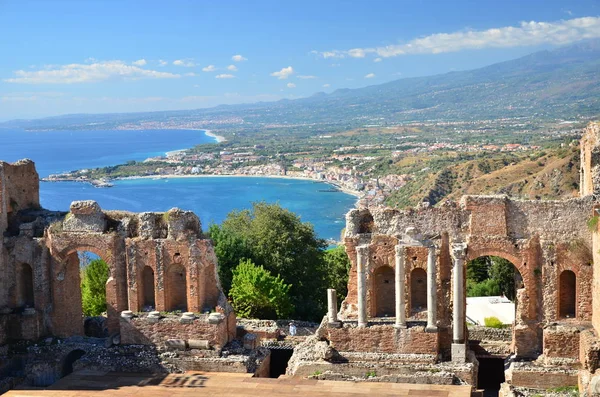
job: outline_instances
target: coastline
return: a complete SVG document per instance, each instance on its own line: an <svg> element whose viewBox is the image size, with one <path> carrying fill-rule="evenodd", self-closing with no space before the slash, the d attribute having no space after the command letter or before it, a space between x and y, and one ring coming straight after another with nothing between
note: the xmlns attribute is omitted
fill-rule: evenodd
<svg viewBox="0 0 600 397"><path fill-rule="evenodd" d="M205 129L206 130L201 130L204 131L205 135L211 137L215 139L217 143L219 143L226 142L227 140L225 137L215 134L210 131Z"/></svg>

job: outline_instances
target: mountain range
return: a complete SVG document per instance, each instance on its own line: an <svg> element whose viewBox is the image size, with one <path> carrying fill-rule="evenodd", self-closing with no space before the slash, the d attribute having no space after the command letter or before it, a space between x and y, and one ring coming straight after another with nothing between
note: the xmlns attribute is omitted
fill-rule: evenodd
<svg viewBox="0 0 600 397"><path fill-rule="evenodd" d="M211 121L243 118L244 124L255 127L267 124L332 124L359 125L382 121L387 124L433 120L478 120L513 117L535 117L543 119L572 118L579 116L593 117L598 115L600 108L600 40L589 40L553 50L537 52L524 57L473 70L451 72L433 76L400 79L382 84L355 89L339 89L329 94L318 93L306 98L238 105L224 105L206 109L141 113L109 114L84 114L60 116L34 120L17 120L1 123L0 127L13 128L109 128L125 123L172 120L191 121Z"/></svg>

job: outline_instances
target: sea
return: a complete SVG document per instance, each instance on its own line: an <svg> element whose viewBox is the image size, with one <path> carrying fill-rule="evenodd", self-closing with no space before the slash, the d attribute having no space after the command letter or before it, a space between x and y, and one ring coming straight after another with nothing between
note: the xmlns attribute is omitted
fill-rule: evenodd
<svg viewBox="0 0 600 397"><path fill-rule="evenodd" d="M357 197L341 192L331 192L327 184L315 181L260 177L200 177L196 178L176 178L132 179L115 181L112 188L96 188L86 183L68 182L42 182L40 186L40 198L42 207L53 210L67 210L73 200L96 200L104 210L149 211L166 211L174 207L193 211L200 217L204 230L212 223L220 223L230 211L251 208L252 202L263 201L271 203L276 202L299 215L302 220L312 223L319 237L338 241L345 223L344 214L354 206ZM34 161L41 178L51 174L80 169L101 167L119 164L132 160L139 161L196 145L215 142L214 138L206 135L203 130L102 130L80 131L25 131L0 129L0 160L12 162L26 157Z"/></svg>

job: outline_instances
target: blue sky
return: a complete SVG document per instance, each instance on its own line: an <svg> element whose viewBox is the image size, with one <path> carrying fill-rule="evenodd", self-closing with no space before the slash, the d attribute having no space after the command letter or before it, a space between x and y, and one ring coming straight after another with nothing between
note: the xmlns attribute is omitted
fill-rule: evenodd
<svg viewBox="0 0 600 397"><path fill-rule="evenodd" d="M600 37L600 1L521 0L385 1L286 1L84 0L0 0L0 120L39 117L71 113L97 113L201 108L224 104L304 97L319 91L329 92L341 88L355 88L403 78L470 69L587 38Z"/></svg>

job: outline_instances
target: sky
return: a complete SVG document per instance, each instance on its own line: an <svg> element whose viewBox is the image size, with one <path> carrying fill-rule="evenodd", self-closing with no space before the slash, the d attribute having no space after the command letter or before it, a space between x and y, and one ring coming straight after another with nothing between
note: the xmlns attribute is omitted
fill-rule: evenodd
<svg viewBox="0 0 600 397"><path fill-rule="evenodd" d="M411 0L305 0L301 1L233 0L0 0L0 121L21 118L33 118L76 113L128 112L204 108L218 105L305 97L321 91L330 92L342 88L356 88L404 78L472 69L585 39L600 37L600 0L496 0L443 0L439 1Z"/></svg>

